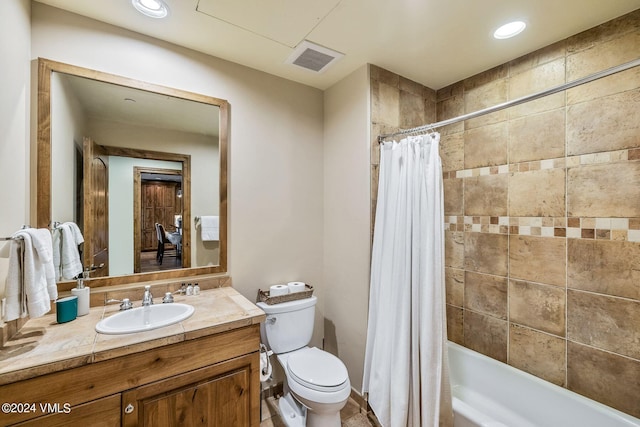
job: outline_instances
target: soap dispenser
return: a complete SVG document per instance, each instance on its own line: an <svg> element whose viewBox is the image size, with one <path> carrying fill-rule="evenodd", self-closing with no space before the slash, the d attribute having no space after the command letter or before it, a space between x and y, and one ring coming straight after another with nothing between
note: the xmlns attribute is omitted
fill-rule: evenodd
<svg viewBox="0 0 640 427"><path fill-rule="evenodd" d="M71 289L71 294L77 296L77 316L81 316L89 314L90 302L90 288L85 286L84 281L89 275L89 271L88 269L79 276L77 280L77 284L76 288Z"/></svg>

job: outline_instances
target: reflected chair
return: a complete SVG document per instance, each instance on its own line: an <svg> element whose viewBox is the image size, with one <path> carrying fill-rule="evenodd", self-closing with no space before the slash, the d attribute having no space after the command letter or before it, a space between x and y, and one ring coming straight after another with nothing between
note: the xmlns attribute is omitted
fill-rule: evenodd
<svg viewBox="0 0 640 427"><path fill-rule="evenodd" d="M173 245L168 239L163 225L159 223L155 223L158 244L156 258L157 262L161 265L163 260L165 249L165 244Z"/></svg>

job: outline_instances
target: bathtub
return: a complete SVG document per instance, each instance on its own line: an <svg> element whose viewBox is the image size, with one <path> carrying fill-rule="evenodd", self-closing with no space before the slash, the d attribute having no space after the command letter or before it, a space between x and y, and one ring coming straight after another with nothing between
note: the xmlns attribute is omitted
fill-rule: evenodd
<svg viewBox="0 0 640 427"><path fill-rule="evenodd" d="M628 415L522 371L451 342L448 345L451 383L453 396L454 427L567 427L571 426L588 427L640 427L640 419Z"/></svg>

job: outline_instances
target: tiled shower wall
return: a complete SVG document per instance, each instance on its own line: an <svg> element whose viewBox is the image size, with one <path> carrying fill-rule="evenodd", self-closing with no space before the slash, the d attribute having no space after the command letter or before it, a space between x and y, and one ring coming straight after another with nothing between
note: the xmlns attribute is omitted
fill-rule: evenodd
<svg viewBox="0 0 640 427"><path fill-rule="evenodd" d="M372 183L371 188L372 214L371 223L373 228L377 195L379 159L380 155L378 139L378 135L391 133L400 129L410 128L434 122L436 118L436 91L391 72L374 65L370 65L371 115L371 175ZM373 239L373 229L371 235Z"/></svg>
<svg viewBox="0 0 640 427"><path fill-rule="evenodd" d="M545 98L440 129L445 191L447 316L449 339L472 349L640 418L640 209L640 67ZM437 120L444 120L549 88L640 57L640 10L437 91L436 104ZM410 107L390 89L391 74L372 66L372 138L396 125L406 127L432 122L431 118L406 124L395 118L396 112ZM377 177L377 141L372 141L372 176ZM371 188L375 204L376 178Z"/></svg>

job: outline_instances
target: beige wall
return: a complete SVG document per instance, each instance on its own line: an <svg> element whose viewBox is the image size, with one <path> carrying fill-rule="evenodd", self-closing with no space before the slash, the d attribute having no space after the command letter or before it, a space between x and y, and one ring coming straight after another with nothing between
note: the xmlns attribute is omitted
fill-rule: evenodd
<svg viewBox="0 0 640 427"><path fill-rule="evenodd" d="M324 319L325 349L337 355L347 366L352 387L360 393L362 382L369 291L370 241L369 203L369 189L370 185L368 131L369 109L368 68L363 66L325 92L324 123L324 284Z"/></svg>
<svg viewBox="0 0 640 427"><path fill-rule="evenodd" d="M2 21L0 28L0 59L2 66L2 77L0 81L0 150L0 182L12 184L9 186L5 185L0 194L2 210L0 208L0 237L8 237L21 226L29 223L29 181L27 177L29 169L29 125L30 101L30 0L9 0L0 2L0 14ZM5 244L0 242L0 257Z"/></svg>
<svg viewBox="0 0 640 427"><path fill-rule="evenodd" d="M293 280L302 280L322 289L323 167L323 99L321 91L106 24L95 21L34 2L33 6L31 59L42 57L154 83L225 99L230 102L229 203L229 270L236 288L248 298L254 301L258 289L276 283ZM314 341L318 345L322 336L322 322L317 322ZM21 182L26 173L15 174Z"/></svg>
<svg viewBox="0 0 640 427"><path fill-rule="evenodd" d="M640 323L640 182L640 69L634 69L571 90L442 129L442 153L445 174L446 258L449 339L485 354L638 417L640 413L640 335L637 328ZM640 53L640 10L627 16L555 44L438 91L438 120L450 118L548 88L639 57Z"/></svg>

